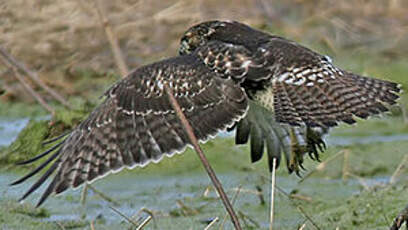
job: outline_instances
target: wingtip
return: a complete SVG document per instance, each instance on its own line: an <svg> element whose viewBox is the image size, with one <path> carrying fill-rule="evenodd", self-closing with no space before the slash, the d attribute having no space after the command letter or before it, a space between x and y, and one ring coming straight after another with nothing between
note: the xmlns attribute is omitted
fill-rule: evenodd
<svg viewBox="0 0 408 230"><path fill-rule="evenodd" d="M30 193L25 193L22 197L17 200L19 203L23 203ZM38 208L44 203L45 199L40 199L40 200L35 206L35 208Z"/></svg>
<svg viewBox="0 0 408 230"><path fill-rule="evenodd" d="M25 199L22 197L18 199L17 202L19 203L23 203Z"/></svg>
<svg viewBox="0 0 408 230"><path fill-rule="evenodd" d="M32 192L33 191L28 190L30 191L28 191L20 198L19 198L18 202L21 202L25 200Z"/></svg>
<svg viewBox="0 0 408 230"><path fill-rule="evenodd" d="M64 142L64 141L61 142L53 146L47 150L42 153L35 156L34 157L27 160L21 161L14 164L17 166L19 166L29 164L38 160L42 158L52 152L60 147L61 147Z"/></svg>
<svg viewBox="0 0 408 230"><path fill-rule="evenodd" d="M43 198L41 196L41 198L37 203L35 207L36 208L38 208L43 204L47 197Z"/></svg>
<svg viewBox="0 0 408 230"><path fill-rule="evenodd" d="M7 185L10 186L14 186L20 183L22 183L17 181L19 180L13 182Z"/></svg>
<svg viewBox="0 0 408 230"><path fill-rule="evenodd" d="M26 176L22 177L20 179L16 180L9 184L9 186L14 186L20 184L26 180L27 179L29 178L26 178Z"/></svg>
<svg viewBox="0 0 408 230"><path fill-rule="evenodd" d="M48 140L42 142L43 147L44 146L55 142L65 137L66 136L72 132L70 131L66 131L61 134L55 137Z"/></svg>
<svg viewBox="0 0 408 230"><path fill-rule="evenodd" d="M403 89L403 85L398 83L396 86L397 90L397 93L403 93L404 92Z"/></svg>

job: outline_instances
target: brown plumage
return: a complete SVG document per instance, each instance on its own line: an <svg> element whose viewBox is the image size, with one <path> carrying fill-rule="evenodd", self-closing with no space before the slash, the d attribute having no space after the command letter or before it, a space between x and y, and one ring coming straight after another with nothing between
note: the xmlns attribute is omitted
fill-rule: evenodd
<svg viewBox="0 0 408 230"><path fill-rule="evenodd" d="M105 101L91 113L88 118L69 134L55 139L54 141L62 140L48 151L21 164L27 164L51 154L47 160L32 172L12 184L20 183L34 175L50 164L52 165L43 175L22 197L23 200L40 186L54 173L53 179L40 199L38 206L42 204L51 193L59 194L69 188L90 182L113 171L126 167L143 166L152 161L157 162L165 155L169 156L182 151L189 145L189 141L164 92L165 83L172 88L174 94L199 140L203 141L216 135L220 130L236 128L236 144L251 142L251 158L254 163L261 158L265 148L267 149L270 166L273 158L281 160L281 151L285 154L289 171L297 171L302 166L303 156L306 152L314 159L318 159L319 153L325 146L321 136L330 128L341 122L354 123L354 116L363 118L386 111L384 104L394 104L398 96L399 88L397 84L388 81L359 76L340 69L334 66L329 58L316 53L294 42L256 30L238 22L211 21L199 24L189 29L181 39L180 56L167 59L137 69L109 89L105 94Z"/></svg>

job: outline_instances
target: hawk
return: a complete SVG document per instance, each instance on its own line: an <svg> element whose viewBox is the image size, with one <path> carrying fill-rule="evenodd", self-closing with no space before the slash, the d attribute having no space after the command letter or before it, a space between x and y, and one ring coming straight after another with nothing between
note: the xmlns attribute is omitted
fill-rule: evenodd
<svg viewBox="0 0 408 230"><path fill-rule="evenodd" d="M306 152L313 159L318 159L319 153L325 147L322 136L327 130L341 122L353 124L356 117L364 118L387 111L385 104L395 104L400 90L399 85L393 82L361 76L335 67L330 59L287 39L259 31L236 21L207 21L191 27L182 36L178 55L136 69L105 92L103 102L81 123L72 132L50 140L58 143L47 151L19 164L29 164L50 154L49 158L31 172L12 184L19 184L51 165L22 197L24 199L43 184L53 173L53 178L38 202L38 207L52 194L58 194L68 189L77 187L84 183L89 183L111 172L159 161L165 156L171 156L177 152L181 152L191 143L167 97L164 85L170 87L198 139L204 141L214 136L221 130L236 129L235 143L242 144L250 141L251 161L258 161L266 148L269 160L276 158L279 162L283 151L289 172L298 172Z"/></svg>

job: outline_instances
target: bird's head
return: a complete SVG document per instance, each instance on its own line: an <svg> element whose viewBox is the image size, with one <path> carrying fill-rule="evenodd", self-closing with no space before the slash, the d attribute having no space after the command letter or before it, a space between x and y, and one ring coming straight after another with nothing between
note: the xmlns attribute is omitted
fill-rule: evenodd
<svg viewBox="0 0 408 230"><path fill-rule="evenodd" d="M214 20L212 21L207 21L193 26L186 31L182 37L180 43L179 54L181 55L188 54L193 52L199 47L206 45L208 42L216 40L236 44L245 44L245 45L253 40L253 36L257 34L262 35L257 37L263 37L265 34L259 31L255 30L244 24L234 21L222 21Z"/></svg>
<svg viewBox="0 0 408 230"><path fill-rule="evenodd" d="M192 52L198 47L205 45L211 38L211 34L212 36L216 31L220 29L220 27L225 27L225 22L219 21L207 21L193 26L186 31L183 35L180 42L179 54L181 55L188 54Z"/></svg>

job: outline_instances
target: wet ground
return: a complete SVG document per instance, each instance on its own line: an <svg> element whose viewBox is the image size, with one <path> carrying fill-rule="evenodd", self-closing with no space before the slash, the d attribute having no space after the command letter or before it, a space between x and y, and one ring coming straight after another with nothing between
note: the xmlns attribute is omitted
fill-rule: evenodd
<svg viewBox="0 0 408 230"><path fill-rule="evenodd" d="M16 119L9 119L4 118L0 119L0 146L7 146L11 144L15 139L20 131L26 126L29 120L28 118Z"/></svg>
<svg viewBox="0 0 408 230"><path fill-rule="evenodd" d="M0 174L0 229L86 229L91 229L91 224L96 229L132 228L132 224L113 211L111 207L139 222L149 215L145 212L138 212L144 208L154 214L155 218L144 229L204 229L208 222L217 217L222 220L225 215L224 209L194 152L189 149L186 153L164 160L158 164L153 164L143 169L125 170L117 174L110 175L91 185L111 198L109 202L89 188L84 205L80 203L82 188L68 191L58 196L51 196L39 210L33 208L45 186L21 204L16 201L29 187L34 181L10 188L8 184L28 171L10 168ZM330 159L325 165L307 159L304 180L294 175L288 175L283 167L278 171L277 184L286 194L278 191L275 206L276 213L274 226L278 229L297 229L305 223L307 229L316 229L315 225L322 229L387 229L393 218L406 204L408 200L407 185L408 173L403 171L396 179L396 183L390 186L389 182L398 165L408 153L408 134L399 129L398 118L393 118L385 121L373 120L365 127L366 133L361 131L358 136L349 135L350 128L359 130L359 126L348 128L340 128L327 138L329 148L323 156L323 161ZM240 191L234 206L245 229L266 229L269 223L269 175L265 161L254 164L250 164L247 146L236 147L229 135L225 134L221 137L202 146L230 197ZM0 121L0 145L9 145L23 126L27 123L27 119L7 120ZM368 135L372 126L381 128L376 131L376 135ZM232 229L228 220L223 229ZM219 229L221 220L213 229Z"/></svg>

